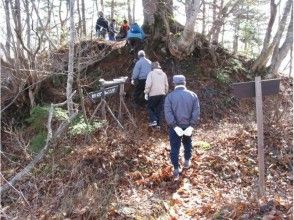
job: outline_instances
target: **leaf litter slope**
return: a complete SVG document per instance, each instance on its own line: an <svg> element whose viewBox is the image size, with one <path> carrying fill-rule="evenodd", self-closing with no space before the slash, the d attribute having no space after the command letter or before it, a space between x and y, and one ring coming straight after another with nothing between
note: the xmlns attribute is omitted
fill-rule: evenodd
<svg viewBox="0 0 294 220"><path fill-rule="evenodd" d="M178 182L174 182L171 177L172 169L170 165L169 152L170 148L165 127L161 131L149 129L147 125L147 115L145 109L138 111L130 108L140 128L134 128L127 123L126 133L119 131L112 125L103 130L96 132L92 137L92 141L88 142L83 136L73 137L66 136L34 171L32 175L16 186L28 200L32 207L28 207L20 201L17 193L13 191L3 197L3 206L10 216L24 217L31 216L47 219L52 217L61 218L118 219L140 219L144 218L165 219L240 219L248 219L259 217L282 219L292 214L292 130L291 118L292 114L290 101L292 96L291 85L287 80L283 81L283 94L279 95L277 103L267 99L265 103L268 114L265 114L266 122L265 130L266 144L267 190L268 200L260 202L257 195L258 182L256 134L256 129L254 115L254 103L250 101L238 102L231 110L226 108L225 102L229 96L226 89L210 79L196 80L194 75L187 75L188 81L188 87L195 91L200 97L203 118L194 132L194 148L191 168L185 171ZM99 64L101 69L110 69L115 66L109 58L108 62ZM117 71L110 71L110 75L103 74L108 78L117 77Z"/></svg>

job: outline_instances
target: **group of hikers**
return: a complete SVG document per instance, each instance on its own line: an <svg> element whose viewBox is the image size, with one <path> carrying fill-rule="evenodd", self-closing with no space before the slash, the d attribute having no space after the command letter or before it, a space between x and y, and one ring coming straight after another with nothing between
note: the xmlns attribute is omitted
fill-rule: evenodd
<svg viewBox="0 0 294 220"><path fill-rule="evenodd" d="M146 56L143 46L143 42L145 35L141 27L136 23L129 26L127 20L124 20L118 33L116 30L116 20L112 19L109 25L107 20L103 17L103 12L99 12L99 17L96 23L96 32L97 36L105 39L107 33L111 41L126 39L131 48L138 56L132 74L131 84L134 85L133 100L135 107L144 107L147 101L147 107L150 127L160 129L164 114L169 130L169 138L171 147L170 156L172 164L174 168L173 175L175 180L178 180L181 172L181 168L179 164L179 155L181 143L183 143L184 149L184 161L183 168L187 170L190 166L192 154L192 132L199 119L200 111L200 107L198 98L196 94L186 88L186 78L182 75L173 75L174 90L168 94L169 88L168 79L166 73L162 70L159 62L151 62Z"/></svg>
<svg viewBox="0 0 294 220"><path fill-rule="evenodd" d="M123 22L118 32L116 29L117 24L115 19L111 19L110 23L106 20L102 11L100 11L99 14L99 18L97 19L96 26L96 36L104 39L106 38L106 34L108 33L108 37L110 41L118 41L122 40L127 39L127 41L130 45L132 49L132 50L137 51L142 48L144 37L145 39L145 34L140 26L136 23L129 25L127 20L123 20Z"/></svg>
<svg viewBox="0 0 294 220"><path fill-rule="evenodd" d="M143 49L138 52L138 60L135 65L132 74L132 78L131 82L134 86L133 98L135 107L144 106L147 101L147 106L149 121L149 126L155 128L160 129L164 112L165 119L169 128L169 137L171 148L170 156L172 164L174 168L173 175L175 180L178 180L181 170L179 163L179 155L181 143L183 143L184 149L184 160L183 168L187 170L190 166L192 154L192 132L199 119L200 113L200 107L198 98L196 94L186 88L186 79L184 75L174 75L173 78L174 90L168 94L169 88L168 79L166 73L162 70L159 62L151 62L147 57Z"/></svg>

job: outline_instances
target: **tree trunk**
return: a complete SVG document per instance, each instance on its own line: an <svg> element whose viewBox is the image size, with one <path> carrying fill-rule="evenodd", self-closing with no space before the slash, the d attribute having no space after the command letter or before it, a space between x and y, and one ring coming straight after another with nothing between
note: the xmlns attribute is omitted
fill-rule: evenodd
<svg viewBox="0 0 294 220"><path fill-rule="evenodd" d="M289 76L290 78L292 74L293 75L292 71L293 65L293 46L292 44L290 51L290 63L289 72Z"/></svg>
<svg viewBox="0 0 294 220"><path fill-rule="evenodd" d="M261 69L265 67L277 44L279 45L280 41L286 25L287 19L288 16L292 6L292 0L287 0L285 8L283 14L278 26L278 29L273 39L271 44L265 48L263 48L260 54L254 63L251 69L252 71L256 71ZM270 37L270 33L272 25L271 22L274 22L274 17L272 20L272 16L275 16L275 13L272 14L275 10L271 10L271 17L268 27L266 35L265 40L266 41L269 41ZM276 7L273 3L272 1L271 3L271 7ZM264 45L268 45L270 43L266 42L264 44Z"/></svg>
<svg viewBox="0 0 294 220"><path fill-rule="evenodd" d="M206 30L206 5L205 1L203 1L202 6L203 6L202 15L202 34L204 37Z"/></svg>
<svg viewBox="0 0 294 220"><path fill-rule="evenodd" d="M224 1L222 0L221 3L220 9L218 14L217 17L213 23L211 28L208 34L207 33L207 38L212 42L218 42L218 39L220 31L223 25L224 25L225 19L229 14L233 12L233 10L244 0L230 0L223 8L223 3Z"/></svg>
<svg viewBox="0 0 294 220"><path fill-rule="evenodd" d="M238 50L239 37L240 23L241 17L240 19L241 14L237 12L236 16L234 20L234 33L233 48L233 54L237 54Z"/></svg>
<svg viewBox="0 0 294 220"><path fill-rule="evenodd" d="M29 1L27 0L25 0L24 4L25 6L26 14L26 18L27 32L26 30L27 36L27 42L26 46L30 51L31 47L31 33L30 16Z"/></svg>
<svg viewBox="0 0 294 220"><path fill-rule="evenodd" d="M133 23L132 20L131 11L131 7L130 0L127 0L128 14L128 20L130 24Z"/></svg>
<svg viewBox="0 0 294 220"><path fill-rule="evenodd" d="M12 40L11 42L12 37L12 33L10 19L10 13L9 4L9 0L5 0L4 9L5 7L6 23L6 36L5 51L5 55L8 61L9 60L11 59L11 46Z"/></svg>
<svg viewBox="0 0 294 220"><path fill-rule="evenodd" d="M31 0L32 6L36 13L38 20L39 23L43 31L43 33L46 37L50 44L51 47L52 45L53 49L56 49L57 51L57 48L54 43L53 43L51 39L48 35L46 28L43 23L41 18L39 14L39 12L35 4L34 0ZM48 25L48 22L47 23Z"/></svg>
<svg viewBox="0 0 294 220"><path fill-rule="evenodd" d="M183 59L194 51L195 46L194 42L195 30L196 19L199 12L200 6L200 0L186 0L185 10L186 12L186 21L184 29L180 36L181 37L176 37L170 38L169 45L169 50L173 56L177 57L179 59Z"/></svg>
<svg viewBox="0 0 294 220"><path fill-rule="evenodd" d="M158 5L159 3L158 1L150 0L142 0L143 12L144 17L144 21L143 25L145 32L150 32L145 29L150 29L150 26L154 25L154 21L155 21L154 15L156 11L157 7L157 3Z"/></svg>
<svg viewBox="0 0 294 220"><path fill-rule="evenodd" d="M111 13L110 17L111 15L110 19L113 19L114 17L114 9L115 5L114 0L111 0Z"/></svg>
<svg viewBox="0 0 294 220"><path fill-rule="evenodd" d="M293 13L291 13L291 19L289 24L287 33L286 38L284 42L280 48L278 43L275 49L271 60L270 71L271 74L276 74L282 62L289 52L291 50L289 49L293 47Z"/></svg>
<svg viewBox="0 0 294 220"><path fill-rule="evenodd" d="M100 0L101 8L101 10L104 14L104 1L102 0Z"/></svg>
<svg viewBox="0 0 294 220"><path fill-rule="evenodd" d="M77 5L78 19L78 26L76 31L78 34L78 36L82 36L82 21L80 9L80 0L77 0Z"/></svg>
<svg viewBox="0 0 294 220"><path fill-rule="evenodd" d="M59 1L59 13L60 27L61 31L59 43L61 44L59 45L63 45L66 39L67 33L65 25L68 18L68 11L69 13L68 7L65 8L67 8L66 12L66 16L63 20L62 16L63 12L62 14L62 2L64 1Z"/></svg>
<svg viewBox="0 0 294 220"><path fill-rule="evenodd" d="M74 6L75 0L70 0L70 33L69 52L68 72L67 83L66 93L67 99L67 105L68 111L70 116L74 113L72 95L73 75L74 75L73 70L74 72L74 51L75 37L75 33L74 14Z"/></svg>
<svg viewBox="0 0 294 220"><path fill-rule="evenodd" d="M84 37L87 35L86 24L85 8L85 0L81 0L82 12L82 32Z"/></svg>
<svg viewBox="0 0 294 220"><path fill-rule="evenodd" d="M133 13L132 20L133 24L136 20L135 14L136 8L136 0L133 0L133 4L132 11Z"/></svg>

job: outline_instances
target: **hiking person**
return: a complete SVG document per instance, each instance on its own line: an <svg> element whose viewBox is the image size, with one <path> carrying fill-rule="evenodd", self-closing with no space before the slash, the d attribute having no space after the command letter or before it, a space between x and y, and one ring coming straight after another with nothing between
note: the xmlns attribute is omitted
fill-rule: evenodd
<svg viewBox="0 0 294 220"><path fill-rule="evenodd" d="M145 89L144 94L145 92L145 100L147 100L147 105L149 116L149 126L151 127L155 127L160 128L160 124L162 119L163 113L163 107L165 95L167 94L168 90L168 80L166 74L162 70L160 65L159 62L154 62L150 65L152 70L148 75L146 81Z"/></svg>
<svg viewBox="0 0 294 220"><path fill-rule="evenodd" d="M118 33L116 38L117 40L121 40L127 37L127 33L130 28L128 24L128 21L127 20L123 20L123 24L121 25L119 33Z"/></svg>
<svg viewBox="0 0 294 220"><path fill-rule="evenodd" d="M108 21L104 18L103 13L101 10L99 13L99 18L97 19L96 26L96 35L97 37L101 37L105 39L106 33L110 31L109 30Z"/></svg>
<svg viewBox="0 0 294 220"><path fill-rule="evenodd" d="M191 155L192 149L192 139L191 139L193 128L196 125L200 115L200 107L198 98L196 94L186 88L186 81L185 76L181 75L174 75L173 78L173 82L175 86L174 90L166 96L164 106L165 119L169 127L169 138L171 147L170 156L172 164L174 168L173 175L176 181L179 179L180 172L181 172L179 164L179 154L181 143L182 141L184 148L184 159L185 159L183 168L188 169L190 166Z"/></svg>
<svg viewBox="0 0 294 220"><path fill-rule="evenodd" d="M127 33L127 37L128 43L131 47L131 51L129 52L136 53L138 50L143 49L143 43L145 35L145 34L141 27L136 23L135 23L131 25L130 29Z"/></svg>
<svg viewBox="0 0 294 220"><path fill-rule="evenodd" d="M115 31L116 25L116 20L114 19L112 19L109 25L109 33L108 37L109 35L109 40L111 41L115 41L115 33L117 33L116 29Z"/></svg>
<svg viewBox="0 0 294 220"><path fill-rule="evenodd" d="M142 106L144 103L144 92L146 80L148 74L151 70L151 61L145 57L145 52L142 50L141 49L138 53L138 57L139 59L136 63L134 67L132 75L132 79L131 83L135 86L134 91L134 104L137 106L135 107Z"/></svg>

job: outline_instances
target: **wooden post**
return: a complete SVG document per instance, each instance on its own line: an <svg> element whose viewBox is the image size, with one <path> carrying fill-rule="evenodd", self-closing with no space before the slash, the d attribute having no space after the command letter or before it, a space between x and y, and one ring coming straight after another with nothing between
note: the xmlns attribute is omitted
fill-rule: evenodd
<svg viewBox="0 0 294 220"><path fill-rule="evenodd" d="M121 122L122 118L122 104L124 96L124 84L120 84L119 99L120 100L119 103L119 113L118 118Z"/></svg>
<svg viewBox="0 0 294 220"><path fill-rule="evenodd" d="M102 116L103 120L106 120L106 107L105 109L106 105L105 107L106 103L105 98L105 86L103 85L101 86L102 92L101 100L102 106Z"/></svg>
<svg viewBox="0 0 294 220"><path fill-rule="evenodd" d="M259 177L259 191L262 196L266 195L265 194L265 173L264 154L264 140L263 121L263 116L262 97L261 78L260 76L256 77L255 78L255 83L256 103L256 107L257 127L258 149L258 157Z"/></svg>

